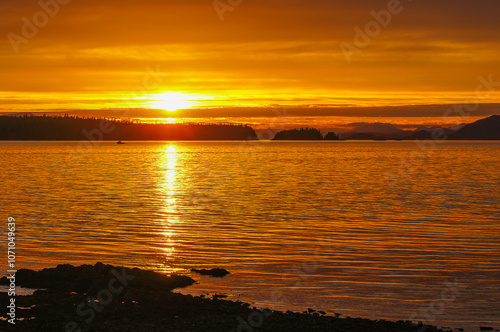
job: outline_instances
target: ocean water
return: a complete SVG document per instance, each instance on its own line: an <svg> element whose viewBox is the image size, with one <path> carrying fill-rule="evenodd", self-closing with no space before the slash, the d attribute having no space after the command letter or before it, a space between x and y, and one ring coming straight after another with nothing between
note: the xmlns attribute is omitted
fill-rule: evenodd
<svg viewBox="0 0 500 332"><path fill-rule="evenodd" d="M476 329L478 325L500 327L500 142L437 142L431 145L419 145L414 142L260 142L128 142L124 145L109 142L93 145L76 142L0 142L1 191L0 210L3 221L12 216L16 219L17 268L41 269L63 263L84 264L104 263L149 269L168 274L191 274L190 268L224 267L232 273L223 279L191 275L200 283L178 291L193 294L227 294L229 299L253 302L256 306L284 310L317 309L346 316L421 321L428 324ZM7 243L3 238L1 252L5 258Z"/></svg>

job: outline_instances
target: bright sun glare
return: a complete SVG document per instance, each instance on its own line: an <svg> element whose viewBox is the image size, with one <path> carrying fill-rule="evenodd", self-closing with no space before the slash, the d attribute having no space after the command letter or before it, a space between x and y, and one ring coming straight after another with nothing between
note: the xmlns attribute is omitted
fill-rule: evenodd
<svg viewBox="0 0 500 332"><path fill-rule="evenodd" d="M190 98L189 94L178 92L168 92L166 93L157 94L152 96L152 101L148 105L149 107L159 109L163 109L167 111L171 112L175 111L179 109L187 109L193 107L196 103L188 98Z"/></svg>

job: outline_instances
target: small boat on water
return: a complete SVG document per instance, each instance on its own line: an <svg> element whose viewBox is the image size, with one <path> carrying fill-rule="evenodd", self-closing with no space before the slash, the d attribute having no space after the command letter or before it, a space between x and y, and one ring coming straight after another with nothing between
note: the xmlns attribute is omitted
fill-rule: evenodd
<svg viewBox="0 0 500 332"><path fill-rule="evenodd" d="M125 142L119 141L118 140L117 144L125 144Z"/></svg>

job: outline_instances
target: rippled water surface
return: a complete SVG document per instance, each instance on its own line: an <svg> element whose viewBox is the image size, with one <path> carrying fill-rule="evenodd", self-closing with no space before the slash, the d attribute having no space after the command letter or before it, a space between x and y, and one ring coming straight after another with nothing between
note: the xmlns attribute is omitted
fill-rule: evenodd
<svg viewBox="0 0 500 332"><path fill-rule="evenodd" d="M192 275L201 283L180 291L195 294L203 292L228 294L230 298L254 302L258 306L299 310L314 308L349 316L421 321L442 326L500 326L500 223L499 186L500 144L493 142L445 142L420 147L412 142L129 142L124 145L109 142L93 146L81 145L77 142L0 142L2 218L15 217L17 230L18 267L38 269L63 263L79 264L99 262L145 268L167 273L189 274L191 268L224 267L232 274L222 279Z"/></svg>

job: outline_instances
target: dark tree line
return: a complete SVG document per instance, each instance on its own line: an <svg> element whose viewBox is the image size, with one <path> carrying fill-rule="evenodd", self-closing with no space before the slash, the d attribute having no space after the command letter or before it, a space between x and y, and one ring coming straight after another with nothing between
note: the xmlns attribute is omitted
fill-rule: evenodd
<svg viewBox="0 0 500 332"><path fill-rule="evenodd" d="M157 124L139 123L128 121L109 120L91 117L61 116L47 116L23 116L19 117L5 116L0 116L0 140L131 140L250 140L257 139L256 133L251 127L244 125L222 124Z"/></svg>

